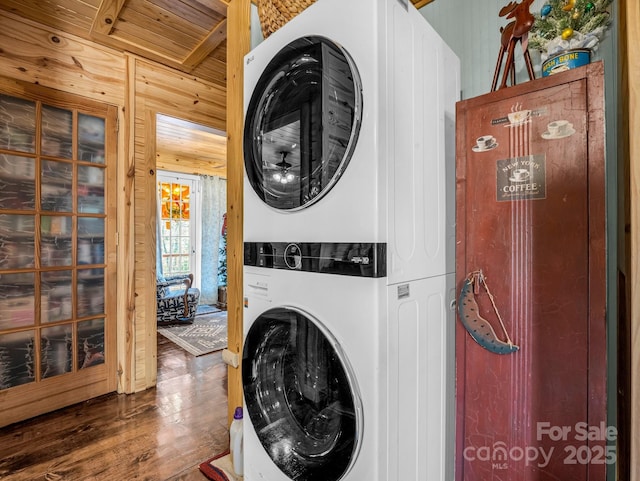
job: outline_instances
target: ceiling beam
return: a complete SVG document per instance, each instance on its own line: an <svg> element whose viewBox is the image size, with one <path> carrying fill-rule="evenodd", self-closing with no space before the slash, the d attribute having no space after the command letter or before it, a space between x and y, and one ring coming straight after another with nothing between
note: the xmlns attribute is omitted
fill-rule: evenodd
<svg viewBox="0 0 640 481"><path fill-rule="evenodd" d="M198 65L222 43L226 39L227 33L227 21L226 18L218 23L199 43L182 62L185 67L192 69Z"/></svg>
<svg viewBox="0 0 640 481"><path fill-rule="evenodd" d="M91 27L91 34L96 33L106 35L110 34L118 16L124 5L127 0L102 0L99 7Z"/></svg>
<svg viewBox="0 0 640 481"><path fill-rule="evenodd" d="M227 8L230 0L194 0L199 4L216 12L225 17L227 16Z"/></svg>

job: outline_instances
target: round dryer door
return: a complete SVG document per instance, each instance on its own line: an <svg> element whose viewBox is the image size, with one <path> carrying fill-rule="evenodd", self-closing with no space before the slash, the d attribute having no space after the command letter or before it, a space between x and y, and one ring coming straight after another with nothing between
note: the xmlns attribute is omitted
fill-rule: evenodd
<svg viewBox="0 0 640 481"><path fill-rule="evenodd" d="M311 36L298 39L285 47L273 58L257 82L247 110L244 134L245 169L251 185L260 198L271 207L286 211L292 211L309 206L326 194L340 178L352 155L359 133L362 114L362 90L359 76L353 61L344 49L324 37Z"/></svg>
<svg viewBox="0 0 640 481"><path fill-rule="evenodd" d="M296 309L281 307L267 310L253 323L247 335L243 351L242 375L246 410L261 444L278 468L292 480L319 481L335 481L341 479L349 470L358 455L362 430L362 405L353 374L338 344L328 331L308 315Z"/></svg>

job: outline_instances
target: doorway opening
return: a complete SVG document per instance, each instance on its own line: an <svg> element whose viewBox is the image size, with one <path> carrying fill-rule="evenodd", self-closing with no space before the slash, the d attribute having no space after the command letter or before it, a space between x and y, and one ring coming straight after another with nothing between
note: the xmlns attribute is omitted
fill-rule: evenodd
<svg viewBox="0 0 640 481"><path fill-rule="evenodd" d="M226 284L226 246L223 235L226 206L226 133L204 125L156 113L157 220L156 245L156 269L158 278L178 275L193 274L194 278L193 287L200 288L200 305L219 305L219 286Z"/></svg>
<svg viewBox="0 0 640 481"><path fill-rule="evenodd" d="M227 327L226 298L224 308L220 309L219 286L226 277L220 275L221 266L226 266L226 247L223 234L226 209L226 137L224 133L200 124L156 113L156 272L160 295L157 301L157 328L159 346L167 339L195 357L218 353L227 346Z"/></svg>

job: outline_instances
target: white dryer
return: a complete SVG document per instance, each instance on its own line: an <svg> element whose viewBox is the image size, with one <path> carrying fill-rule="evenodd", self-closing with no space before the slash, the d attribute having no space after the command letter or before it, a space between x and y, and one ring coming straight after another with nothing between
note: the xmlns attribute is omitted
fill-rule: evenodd
<svg viewBox="0 0 640 481"><path fill-rule="evenodd" d="M389 287L384 278L358 277L266 268L246 267L245 272L244 342L242 368L246 415L244 422L244 481L448 481L453 479L453 333L455 322L450 304L454 296L454 275L438 276ZM317 262L302 255L301 262Z"/></svg>
<svg viewBox="0 0 640 481"><path fill-rule="evenodd" d="M313 242L365 242L386 245L389 252L389 276L392 283L445 273L447 260L453 265L454 248L447 252L445 238L454 241L454 190L446 191L445 184L453 179L455 166L454 150L444 146L453 146L455 131L455 103L459 94L459 60L408 0L318 0L245 56L245 105L244 154L245 159L244 238L250 242L280 241Z"/></svg>

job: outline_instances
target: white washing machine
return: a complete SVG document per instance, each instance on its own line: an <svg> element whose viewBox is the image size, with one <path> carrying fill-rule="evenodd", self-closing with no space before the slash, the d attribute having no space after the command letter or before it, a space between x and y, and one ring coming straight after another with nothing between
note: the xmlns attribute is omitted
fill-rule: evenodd
<svg viewBox="0 0 640 481"><path fill-rule="evenodd" d="M387 275L392 283L442 274L454 260L454 189L446 190L445 183L453 181L455 164L453 145L455 133L455 103L459 94L459 60L408 0L319 0L256 47L245 58L245 113L244 150L245 161L244 238L250 242L288 241L303 242L367 242L385 246L389 260Z"/></svg>
<svg viewBox="0 0 640 481"><path fill-rule="evenodd" d="M453 478L453 312L448 308L454 296L455 103L459 93L459 61L412 5L402 0L319 0L245 56L244 330L242 373L245 399L245 481L447 481Z"/></svg>
<svg viewBox="0 0 640 481"><path fill-rule="evenodd" d="M242 372L245 401L244 437L244 481L448 481L453 479L453 385L453 335L455 320L450 304L455 295L453 274L388 286L385 278L359 277L265 268L247 267L245 271L244 343ZM300 261L320 264L321 260L301 256Z"/></svg>

